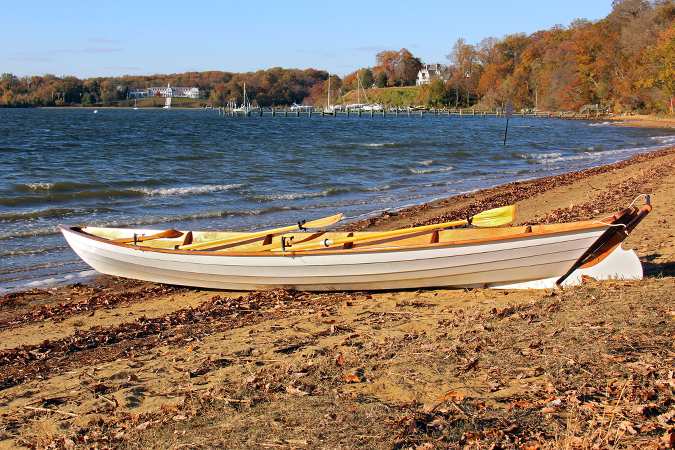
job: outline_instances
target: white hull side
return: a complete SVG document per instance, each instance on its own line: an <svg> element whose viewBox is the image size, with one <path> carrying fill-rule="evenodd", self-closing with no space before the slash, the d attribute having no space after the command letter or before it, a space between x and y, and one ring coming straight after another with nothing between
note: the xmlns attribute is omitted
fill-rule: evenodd
<svg viewBox="0 0 675 450"><path fill-rule="evenodd" d="M558 279L602 233L605 229L596 229L454 246L392 251L381 251L318 255L286 256L232 256L157 252L111 244L65 229L64 235L70 245L81 258L99 272L117 276L171 284L210 288L238 290L254 290L280 287L314 291L391 289L433 287L457 287L470 286L507 287L537 280Z"/></svg>
<svg viewBox="0 0 675 450"><path fill-rule="evenodd" d="M625 250L619 245L603 260L599 263L591 267L577 269L562 283L562 287L573 286L581 284L584 277L588 277L598 280L641 280L643 277L643 269L640 261L636 253L632 250ZM559 277L548 278L524 282L512 283L499 283L491 285L488 287L500 289L548 289L557 287L556 282Z"/></svg>

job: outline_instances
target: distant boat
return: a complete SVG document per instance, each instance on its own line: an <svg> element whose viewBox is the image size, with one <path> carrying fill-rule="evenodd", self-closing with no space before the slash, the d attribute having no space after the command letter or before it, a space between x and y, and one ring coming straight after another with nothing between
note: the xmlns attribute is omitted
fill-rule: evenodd
<svg viewBox="0 0 675 450"><path fill-rule="evenodd" d="M313 106L309 105L298 105L297 103L293 103L289 110L293 112L304 112L313 111Z"/></svg>
<svg viewBox="0 0 675 450"><path fill-rule="evenodd" d="M381 111L385 108L380 104L374 103L361 103L360 94L363 89L364 99L368 102L367 94L366 93L365 88L361 85L360 78L357 73L357 103L346 105L346 109L349 111Z"/></svg>
<svg viewBox="0 0 675 450"><path fill-rule="evenodd" d="M243 113L247 115L251 112L253 108L248 100L246 90L246 85L244 82L243 87L243 102L241 106L239 107L235 107L232 112L239 113Z"/></svg>
<svg viewBox="0 0 675 450"><path fill-rule="evenodd" d="M134 100L134 105L133 110L138 110L139 108L137 106L137 99Z"/></svg>
<svg viewBox="0 0 675 450"><path fill-rule="evenodd" d="M334 114L335 112L335 107L331 105L330 93L331 87L331 83L330 74L329 72L328 79L327 102L327 104L322 111L326 114Z"/></svg>
<svg viewBox="0 0 675 450"><path fill-rule="evenodd" d="M93 113L96 114L98 113L98 110L94 110Z"/></svg>
<svg viewBox="0 0 675 450"><path fill-rule="evenodd" d="M164 104L163 109L171 109L172 97L166 97L165 102L165 106Z"/></svg>

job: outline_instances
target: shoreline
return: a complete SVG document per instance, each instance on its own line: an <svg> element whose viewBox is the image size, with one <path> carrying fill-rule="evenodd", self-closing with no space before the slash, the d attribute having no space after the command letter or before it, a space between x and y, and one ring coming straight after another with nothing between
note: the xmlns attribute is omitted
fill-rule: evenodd
<svg viewBox="0 0 675 450"><path fill-rule="evenodd" d="M31 290L0 296L0 417L12 426L0 431L0 447L35 447L112 446L121 448L187 446L259 447L366 447L431 448L441 440L479 447L583 447L602 446L665 448L672 437L672 387L675 281L675 146L590 169L504 185L440 200L352 224L356 227L384 228L464 216L468 211L514 202L518 209L517 221L556 222L598 217L626 206L640 193L651 193L654 209L623 244L639 255L646 275L642 281L588 281L581 286L553 291L446 290L441 288L382 292L308 293L280 290L245 293L187 288L100 276L91 284Z"/></svg>
<svg viewBox="0 0 675 450"><path fill-rule="evenodd" d="M528 198L532 191L542 194L547 191L577 183L587 178L625 168L647 161L660 158L675 153L675 145L637 154L616 162L564 173L520 181L515 181L423 202L398 208L372 213L365 218L342 224L337 227L337 231L381 231L462 219L485 210L511 204L517 204ZM82 272L68 273L52 277L48 279L31 281L28 285L20 286L0 292L0 296L47 289L67 289L73 286L96 284L98 276L108 277L97 273L88 267ZM528 216L529 208L523 212L520 207L517 211L515 224L533 224L547 221L534 216ZM592 214L588 210L586 215L578 215L571 218L569 214L557 217L551 216L545 218L551 223L564 221L585 220L591 218ZM618 204L614 211L606 208L600 212L611 214L621 207Z"/></svg>
<svg viewBox="0 0 675 450"><path fill-rule="evenodd" d="M339 229L347 231L373 231L407 227L461 219L487 209L520 202L530 197L532 190L540 194L550 190L577 183L587 178L626 168L647 161L675 154L675 145L634 155L628 158L612 163L600 165L585 169L521 181L516 181L494 186L418 204L391 211L384 211L377 215L352 222ZM526 214L518 211L515 224L531 223L535 217L527 218Z"/></svg>

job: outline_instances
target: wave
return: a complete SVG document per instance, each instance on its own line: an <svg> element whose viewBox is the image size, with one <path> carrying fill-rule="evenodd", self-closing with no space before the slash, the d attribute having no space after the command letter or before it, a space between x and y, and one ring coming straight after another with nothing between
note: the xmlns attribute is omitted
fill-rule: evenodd
<svg viewBox="0 0 675 450"><path fill-rule="evenodd" d="M96 199L113 198L128 198L148 196L177 196L207 194L235 189L241 187L241 184L228 184L224 185L211 185L191 186L168 188L154 188L140 187L124 189L108 189L85 191L59 192L53 192L49 189L46 189L47 195L35 196L26 196L0 197L0 205L9 206L18 206L68 200Z"/></svg>
<svg viewBox="0 0 675 450"><path fill-rule="evenodd" d="M452 166L446 166L448 167L432 168L410 168L408 169L410 173L417 174L421 174L440 173L452 171L455 168Z"/></svg>
<svg viewBox="0 0 675 450"><path fill-rule="evenodd" d="M424 166L431 166L434 162L434 160L431 159L427 160L419 161L419 165L420 164Z"/></svg>
<svg viewBox="0 0 675 450"><path fill-rule="evenodd" d="M656 141L661 145L670 145L675 144L675 135L665 135L663 136L656 136L650 137L650 140Z"/></svg>
<svg viewBox="0 0 675 450"><path fill-rule="evenodd" d="M387 142L383 143L366 143L360 144L361 146L378 148L381 147L394 147L398 145L397 143L393 142Z"/></svg>
<svg viewBox="0 0 675 450"><path fill-rule="evenodd" d="M14 222L46 218L58 218L81 215L92 214L103 212L110 212L114 210L107 208L89 208L85 209L65 208L49 208L39 210L19 212L9 213L0 213L0 222Z"/></svg>
<svg viewBox="0 0 675 450"><path fill-rule="evenodd" d="M242 184L226 184L224 185L206 185L169 188L156 188L152 189L148 188L141 188L131 189L131 191L136 191L148 196L176 196L211 193L225 191L239 188L243 186Z"/></svg>
<svg viewBox="0 0 675 450"><path fill-rule="evenodd" d="M166 223L188 222L189 221L216 218L255 216L284 211L302 210L304 208L289 206L279 206L267 208L246 210L229 210L211 211L189 214L169 216L152 216L142 217L136 220L122 220L97 221L86 224L90 226L111 227L115 228ZM0 240L7 240L17 238L29 238L53 235L59 234L59 229L55 225L50 227L38 228L4 233L0 233Z"/></svg>
<svg viewBox="0 0 675 450"><path fill-rule="evenodd" d="M409 144L401 142L351 142L353 143L330 144L325 147L332 149L357 149L365 147L370 148L400 148L409 146Z"/></svg>
<svg viewBox="0 0 675 450"><path fill-rule="evenodd" d="M28 288L42 288L60 285L63 284L71 283L75 280L81 280L93 277L98 273L94 270L86 270L84 271L68 274L58 277L51 277L43 279L30 281L20 285L15 286L9 289L0 288L0 294L8 293L10 292L24 290Z"/></svg>
<svg viewBox="0 0 675 450"><path fill-rule="evenodd" d="M587 125L593 127L604 126L610 126L614 123L606 121L605 121L603 122L598 122L590 123Z"/></svg>
<svg viewBox="0 0 675 450"><path fill-rule="evenodd" d="M53 182L41 182L23 183L15 184L13 187L15 192L27 192L31 193L46 192L66 192L88 190L99 190L113 187L117 188L132 187L136 186L140 184L146 186L155 186L163 184L164 180L154 179L147 179L143 180L133 180L119 181L111 183L72 182L67 181Z"/></svg>
<svg viewBox="0 0 675 450"><path fill-rule="evenodd" d="M67 248L67 246L50 246L52 247L30 248L19 248L11 250L5 251L0 251L0 257L12 257L21 256L42 255L59 251L61 251Z"/></svg>
<svg viewBox="0 0 675 450"><path fill-rule="evenodd" d="M517 153L516 156L522 159L529 160L544 160L542 161L551 160L557 160L562 157L562 153L555 152L553 153Z"/></svg>
<svg viewBox="0 0 675 450"><path fill-rule="evenodd" d="M252 200L259 201L295 200L311 198L326 197L334 195L338 195L343 193L352 192L361 189L337 188L330 188L322 191L306 192L296 192L260 195L255 195L248 197Z"/></svg>

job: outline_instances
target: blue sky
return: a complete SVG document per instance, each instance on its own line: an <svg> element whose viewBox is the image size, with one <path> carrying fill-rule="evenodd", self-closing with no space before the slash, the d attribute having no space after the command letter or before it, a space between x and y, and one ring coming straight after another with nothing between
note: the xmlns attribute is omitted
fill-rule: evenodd
<svg viewBox="0 0 675 450"><path fill-rule="evenodd" d="M473 44L488 36L500 37L515 32L529 33L558 24L567 25L575 18L600 19L611 10L611 0L551 0L407 1L403 2L371 0L330 2L326 1L194 1L116 1L34 0L21 2L9 1L2 5L3 24L0 28L0 72L11 72L20 75L52 73L57 75L96 76L132 74L172 73L196 70L251 71L275 66L326 69L341 75L363 66L372 65L378 50L406 47L426 62L443 62L457 38L462 37Z"/></svg>

